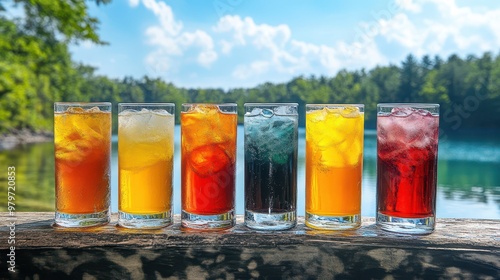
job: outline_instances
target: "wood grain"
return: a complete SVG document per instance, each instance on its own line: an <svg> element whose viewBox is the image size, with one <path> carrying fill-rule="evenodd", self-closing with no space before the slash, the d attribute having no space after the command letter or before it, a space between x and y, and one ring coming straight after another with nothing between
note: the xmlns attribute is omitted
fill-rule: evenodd
<svg viewBox="0 0 500 280"><path fill-rule="evenodd" d="M116 227L116 214L112 218L112 223L106 226L87 229L68 229L52 226L54 213L26 213L16 213L16 273L7 272L4 256L0 258L1 264L0 278L49 278L54 279L95 277L99 279L158 279L171 277L175 279L203 279L208 278L239 279L262 278L304 279L331 278L367 278L380 279L388 277L409 279L420 278L500 279L500 220L448 219L438 219L435 232L425 236L414 236L384 232L377 228L373 218L364 218L362 227L355 231L331 232L312 230L304 226L303 217L299 218L299 225L291 230L279 232L260 232L244 227L241 215L237 219L237 226L232 229L219 232L188 232L180 229L179 216L175 216L173 226L158 230L132 230ZM0 244L0 255L5 256L11 251L5 237ZM3 221L0 230L1 236L7 236L10 230ZM9 213L0 213L0 220L7 221Z"/></svg>

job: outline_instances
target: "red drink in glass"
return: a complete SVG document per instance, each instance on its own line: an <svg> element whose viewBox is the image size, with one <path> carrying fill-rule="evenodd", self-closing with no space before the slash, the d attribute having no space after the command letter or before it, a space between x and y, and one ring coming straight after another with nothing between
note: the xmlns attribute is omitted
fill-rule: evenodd
<svg viewBox="0 0 500 280"><path fill-rule="evenodd" d="M385 230L407 233L425 234L433 231L435 222L435 211L437 176L437 163L439 116L439 105L435 104L378 104L377 131L377 223Z"/></svg>
<svg viewBox="0 0 500 280"><path fill-rule="evenodd" d="M181 192L182 208L181 219L183 228L209 230L216 230L232 227L235 223L234 209L235 205L235 187L237 120L237 104L230 103L228 104L183 104L181 115L181 154L182 158L181 177Z"/></svg>

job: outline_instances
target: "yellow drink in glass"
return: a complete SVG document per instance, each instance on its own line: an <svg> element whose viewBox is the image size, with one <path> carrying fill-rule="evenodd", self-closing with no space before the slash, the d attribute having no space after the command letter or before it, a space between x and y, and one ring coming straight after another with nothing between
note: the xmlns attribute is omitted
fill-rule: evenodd
<svg viewBox="0 0 500 280"><path fill-rule="evenodd" d="M306 105L306 225L313 228L331 230L353 229L359 227L361 222L361 193L364 126L364 105Z"/></svg>
<svg viewBox="0 0 500 280"><path fill-rule="evenodd" d="M172 177L174 142L174 104L119 104L118 148L119 164L119 224L124 227L135 228L155 228L169 225L172 221L171 217L172 203Z"/></svg>

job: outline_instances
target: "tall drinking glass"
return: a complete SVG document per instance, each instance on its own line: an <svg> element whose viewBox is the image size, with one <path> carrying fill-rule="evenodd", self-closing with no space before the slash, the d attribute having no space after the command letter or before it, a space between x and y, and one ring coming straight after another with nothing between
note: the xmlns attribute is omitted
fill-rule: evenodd
<svg viewBox="0 0 500 280"><path fill-rule="evenodd" d="M54 107L54 134L55 156L55 185L56 201L55 224L66 227L85 227L105 224L109 222L110 190L110 162L111 140L111 103L106 102L100 103L77 103L55 102Z"/></svg>
<svg viewBox="0 0 500 280"><path fill-rule="evenodd" d="M403 233L418 234L428 234L434 230L435 224L438 143L439 127L439 104L378 104L377 130L377 224L384 230Z"/></svg>
<svg viewBox="0 0 500 280"><path fill-rule="evenodd" d="M261 230L282 230L294 227L296 223L297 177L298 116L296 103L263 104L253 103L246 103L245 108L244 124L245 134L244 140L245 152L245 224L250 228Z"/></svg>
<svg viewBox="0 0 500 280"><path fill-rule="evenodd" d="M157 228L167 226L172 223L172 176L174 145L174 123L175 105L171 103L119 103L118 108L118 150L119 172L119 212L118 225L129 228Z"/></svg>
<svg viewBox="0 0 500 280"><path fill-rule="evenodd" d="M186 228L208 230L216 230L232 227L235 223L234 209L235 205L235 179L236 157L237 121L237 104L232 103L228 104L183 104L181 115L181 139L182 165L181 170L182 226Z"/></svg>
<svg viewBox="0 0 500 280"><path fill-rule="evenodd" d="M364 119L364 105L356 104L322 104L314 105L306 105L306 215L305 219L306 225L312 228L328 230L342 230L359 228L361 222L361 192L363 157Z"/></svg>

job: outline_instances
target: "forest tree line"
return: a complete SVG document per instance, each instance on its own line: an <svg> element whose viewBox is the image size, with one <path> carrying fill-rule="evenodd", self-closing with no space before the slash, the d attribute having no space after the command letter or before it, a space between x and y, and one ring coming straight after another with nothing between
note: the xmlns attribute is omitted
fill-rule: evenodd
<svg viewBox="0 0 500 280"><path fill-rule="evenodd" d="M376 120L376 104L384 102L414 102L437 103L441 104L441 128L449 130L489 128L500 129L500 55L491 52L463 57L452 55L447 58L424 56L419 58L409 54L400 65L379 66L369 70L363 69L354 71L342 70L332 77L320 76L299 76L285 83L264 83L252 88L237 88L226 90L219 88L181 88L159 77L145 76L141 78L127 77L116 79L96 74L97 68L74 62L68 49L69 44L87 40L97 44L105 44L97 34L98 20L88 15L86 5L63 5L67 1L33 0L13 0L18 5L22 5L27 17L19 18L8 17L0 3L0 133L25 128L37 131L51 131L53 120L53 102L62 101L95 102L100 101L114 102L114 113L118 102L175 102L178 115L182 103L214 103L237 102L241 121L244 102L299 102L300 114L300 125L304 124L305 103L365 103L366 128L374 128ZM95 0L99 4L106 4L110 0Z"/></svg>

